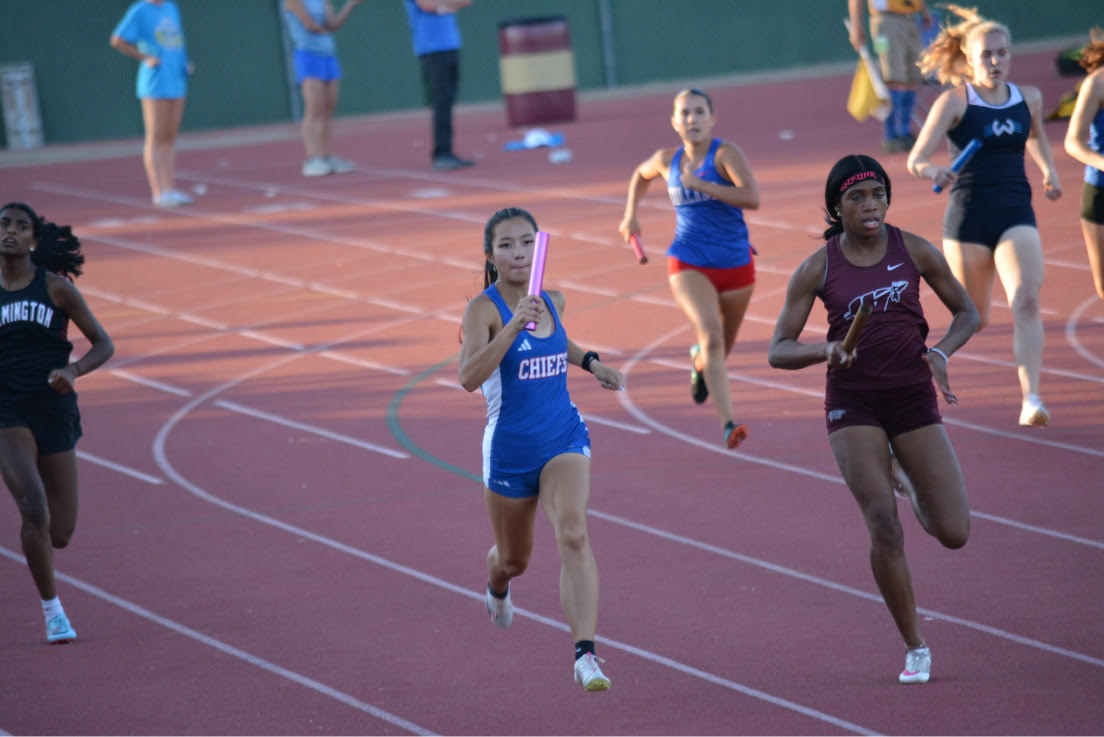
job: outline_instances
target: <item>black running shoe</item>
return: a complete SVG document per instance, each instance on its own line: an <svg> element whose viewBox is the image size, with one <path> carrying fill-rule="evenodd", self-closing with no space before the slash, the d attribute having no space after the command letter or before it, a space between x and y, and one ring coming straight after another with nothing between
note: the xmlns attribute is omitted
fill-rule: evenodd
<svg viewBox="0 0 1104 737"><path fill-rule="evenodd" d="M696 344L690 348L691 366L690 384L691 396L694 402L698 404L703 404L707 399L709 394L703 375L696 367L696 360L700 350L700 346Z"/></svg>

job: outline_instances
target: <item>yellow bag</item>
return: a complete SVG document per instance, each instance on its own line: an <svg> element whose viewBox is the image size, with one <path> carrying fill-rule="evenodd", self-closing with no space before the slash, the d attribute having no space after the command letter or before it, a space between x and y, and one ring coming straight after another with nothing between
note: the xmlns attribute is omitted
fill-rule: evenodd
<svg viewBox="0 0 1104 737"><path fill-rule="evenodd" d="M846 107L848 112L859 122L865 121L869 117L873 116L880 120L884 120L888 115L890 108L888 101L879 97L864 60L860 59L855 70Z"/></svg>

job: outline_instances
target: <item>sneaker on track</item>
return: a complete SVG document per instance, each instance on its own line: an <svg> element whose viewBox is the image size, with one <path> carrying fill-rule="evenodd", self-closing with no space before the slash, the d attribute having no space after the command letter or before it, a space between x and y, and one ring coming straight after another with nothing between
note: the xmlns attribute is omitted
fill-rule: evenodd
<svg viewBox="0 0 1104 737"><path fill-rule="evenodd" d="M708 390L703 375L696 367L696 363L697 357L700 352L700 346L696 344L689 349L691 361L690 388L691 397L696 404L703 404L708 397Z"/></svg>
<svg viewBox="0 0 1104 737"><path fill-rule="evenodd" d="M748 432L745 425L737 425L731 421L725 425L723 433L723 441L725 446L730 449L736 448L741 442L747 438Z"/></svg>
<svg viewBox="0 0 1104 737"><path fill-rule="evenodd" d="M330 163L325 158L317 157L305 161L302 167L302 176L309 177L325 176L333 173L333 169Z"/></svg>
<svg viewBox="0 0 1104 737"><path fill-rule="evenodd" d="M339 174L352 172L356 170L356 164L351 161L334 156L328 156L325 161L330 165L332 173Z"/></svg>
<svg viewBox="0 0 1104 737"><path fill-rule="evenodd" d="M52 644L60 644L72 642L76 639L76 632L72 627L66 615L62 613L50 619L46 624L47 643Z"/></svg>
<svg viewBox="0 0 1104 737"><path fill-rule="evenodd" d="M485 603L492 622L498 627L503 628L509 627L512 621L513 611L509 588L507 590L506 596L501 599L492 594L489 583L485 592Z"/></svg>
<svg viewBox="0 0 1104 737"><path fill-rule="evenodd" d="M574 675L575 683L583 686L584 690L588 692L604 691L609 690L611 684L609 678L603 674L598 664L599 659L592 653L587 653L575 660L574 669Z"/></svg>
<svg viewBox="0 0 1104 737"><path fill-rule="evenodd" d="M899 682L903 684L927 683L930 677L931 663L931 656L930 649L926 646L910 649L906 652L906 664L904 669L899 675Z"/></svg>
<svg viewBox="0 0 1104 737"><path fill-rule="evenodd" d="M1045 427L1049 422L1050 417L1048 411L1043 404L1041 399L1038 394L1029 394L1023 401L1021 414L1019 420L1019 425L1026 427Z"/></svg>

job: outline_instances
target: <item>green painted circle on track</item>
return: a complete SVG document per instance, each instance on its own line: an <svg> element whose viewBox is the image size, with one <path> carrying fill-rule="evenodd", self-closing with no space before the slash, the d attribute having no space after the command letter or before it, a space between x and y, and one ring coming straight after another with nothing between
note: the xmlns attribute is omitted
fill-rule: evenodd
<svg viewBox="0 0 1104 737"><path fill-rule="evenodd" d="M421 373L412 378L405 386L394 395L387 408L386 415L387 424L391 433L401 445L414 456L420 459L445 470L482 484L483 480L480 476L450 463L431 454L416 444L402 428L398 417L400 406L407 395L419 384L456 359L459 354L457 353L433 365Z"/></svg>

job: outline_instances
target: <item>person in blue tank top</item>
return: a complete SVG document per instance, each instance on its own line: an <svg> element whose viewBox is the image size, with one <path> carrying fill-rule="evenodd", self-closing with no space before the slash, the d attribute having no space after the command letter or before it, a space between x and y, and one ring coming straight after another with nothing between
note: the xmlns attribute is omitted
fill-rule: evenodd
<svg viewBox="0 0 1104 737"><path fill-rule="evenodd" d="M904 545L904 534L894 497L894 457L906 473L904 490L923 529L948 548L961 548L968 540L970 519L964 477L938 411L935 388L949 405L958 404L948 382L948 360L974 333L979 317L964 288L953 276L945 259L929 241L885 223L891 199L891 181L880 164L870 156L852 155L840 159L830 171L825 186L826 243L800 265L791 278L770 345L767 361L775 368L795 370L820 363L828 364L824 406L830 445L841 474L864 517L870 541L870 561L876 584L907 648L905 666L898 676L900 683L926 683L930 678L931 652L922 635ZM920 302L920 280L926 282L953 316L944 337L925 349L928 327ZM800 340L816 299L824 304L830 326L826 341L809 343ZM870 303L874 309L853 350L842 345L859 304Z"/></svg>
<svg viewBox="0 0 1104 737"><path fill-rule="evenodd" d="M753 292L755 276L752 250L742 210L759 208L759 191L745 156L735 144L712 137L715 120L711 99L701 90L687 89L676 94L671 123L683 144L678 148L660 149L637 167L630 180L626 208L618 230L626 241L642 232L637 211L652 179L663 177L676 212L676 234L668 252L668 278L675 300L691 323L697 342L690 348L692 401L701 404L711 395L722 426L722 442L732 449L747 437L747 427L734 421L730 386L725 361L733 346Z"/></svg>
<svg viewBox="0 0 1104 737"><path fill-rule="evenodd" d="M301 173L308 177L345 173L356 170L352 162L330 155L330 143L332 120L337 104L341 70L332 33L343 26L354 7L364 0L346 0L340 11L336 13L330 0L284 0L285 22L294 50L294 62L296 82L300 87L304 106L301 130L306 156Z"/></svg>
<svg viewBox="0 0 1104 737"><path fill-rule="evenodd" d="M562 604L575 644L574 679L588 691L608 690L610 682L598 666L594 648L598 602L598 572L587 534L586 513L590 491L590 442L587 428L567 391L566 372L570 364L591 372L604 388L618 391L624 383L621 373L601 362L597 353L583 350L568 338L561 320L565 303L563 293L545 290L539 297L528 295L528 283L537 225L531 214L515 207L494 213L484 228L485 291L468 302L464 315L458 371L460 384L469 392L481 389L486 401L488 419L483 438L483 473L486 503L495 541L487 556L488 583L485 594L486 608L495 626L508 627L513 615L509 582L526 570L533 547L533 528L537 507L541 506L553 527L561 561L560 590ZM525 330L528 323L537 323L534 330Z"/></svg>
<svg viewBox="0 0 1104 737"><path fill-rule="evenodd" d="M948 4L947 9L964 20L944 28L921 56L921 70L954 87L942 93L932 106L906 164L911 174L950 189L943 227L943 249L954 274L964 284L980 314L982 329L988 324L994 275L1001 280L1013 318L1013 344L1022 399L1019 424L1028 427L1044 427L1051 418L1039 394L1044 336L1039 300L1044 274L1043 254L1024 165L1025 149L1043 174L1043 192L1050 201L1058 199L1062 192L1043 125L1042 98L1038 88L1014 85L1008 80L1011 64L1010 35L1007 27L981 17L975 11ZM937 166L930 160L943 137L947 136L952 160L973 138L983 145L957 175L947 166Z"/></svg>
<svg viewBox="0 0 1104 737"><path fill-rule="evenodd" d="M21 514L21 547L41 600L48 643L73 642L77 636L58 597L53 564L53 549L66 547L75 531L78 503L76 443L82 433L75 389L77 379L104 364L113 353L113 343L70 280L81 273L80 243L68 228L45 222L25 203L10 203L0 208L0 472ZM70 362L72 347L66 333L71 320L92 345L75 362Z"/></svg>
<svg viewBox="0 0 1104 737"><path fill-rule="evenodd" d="M154 204L159 207L173 207L194 203L194 198L176 188L174 173L174 147L184 112L188 78L194 70L187 54L179 11L176 4L168 0L139 0L132 4L111 35L110 45L124 55L141 61L137 77L136 92L141 104L145 134L143 160Z"/></svg>
<svg viewBox="0 0 1104 737"><path fill-rule="evenodd" d="M1071 116L1064 144L1066 152L1075 159L1085 164L1085 170L1081 204L1081 224L1095 286L1099 297L1104 300L1104 30L1094 29L1091 42L1083 50L1080 63L1090 74L1081 84L1074 110Z"/></svg>

